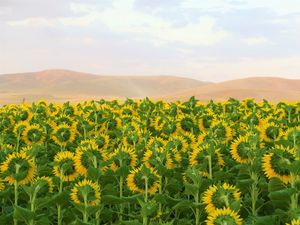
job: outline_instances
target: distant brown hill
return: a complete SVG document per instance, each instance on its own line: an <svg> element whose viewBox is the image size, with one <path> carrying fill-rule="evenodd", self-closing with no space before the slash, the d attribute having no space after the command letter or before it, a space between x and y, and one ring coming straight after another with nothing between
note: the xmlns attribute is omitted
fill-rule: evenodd
<svg viewBox="0 0 300 225"><path fill-rule="evenodd" d="M293 101L297 100L300 101L300 80L291 80L279 78L257 77L228 81L219 83L202 82L197 80L172 76L103 76L64 70L48 70L39 72L14 74L0 75L0 104L21 103L24 98L26 102L36 101L42 99L59 102L68 101L76 102L79 101L104 98L109 99L143 98L148 97L155 99L164 99L169 101L176 100L185 100L194 96L202 101L215 100L225 100L231 97L239 99L249 98L254 98L257 100L266 99L272 102L282 100Z"/></svg>
<svg viewBox="0 0 300 225"><path fill-rule="evenodd" d="M170 96L174 93L196 88L210 84L210 83L191 79L171 76L103 76L64 70L48 70L39 72L15 74L0 75L0 104L15 103L20 103L24 99L29 102L44 99L50 101L79 101L84 100L105 98L109 99L116 98L120 99L131 98L157 97L164 96Z"/></svg>
<svg viewBox="0 0 300 225"><path fill-rule="evenodd" d="M266 99L272 102L276 102L281 100L292 101L300 101L300 80L293 80L280 78L270 77L252 77L250 78L240 79L234 80L213 84L209 84L203 87L192 88L189 90L181 91L174 93L171 97L167 96L170 100L181 99L183 100L188 99L188 96L194 96L199 99L203 101L207 101L211 99L216 100L225 100L232 97L238 99L253 98L259 101L265 99Z"/></svg>

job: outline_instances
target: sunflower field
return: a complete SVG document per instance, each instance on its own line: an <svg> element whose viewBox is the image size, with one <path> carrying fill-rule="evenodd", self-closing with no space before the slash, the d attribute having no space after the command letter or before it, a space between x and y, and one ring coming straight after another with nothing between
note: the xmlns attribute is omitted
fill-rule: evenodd
<svg viewBox="0 0 300 225"><path fill-rule="evenodd" d="M97 225L101 224L148 225L196 225L205 224L210 225L273 224L300 225L300 102L271 104L267 101L256 102L252 99L202 103L193 98L185 102L175 102L153 101L149 99L135 100L128 99L122 102L101 100L73 104L69 103L57 104L41 101L32 104L8 105L0 107L0 224L12 224L45 225L50 224Z"/></svg>

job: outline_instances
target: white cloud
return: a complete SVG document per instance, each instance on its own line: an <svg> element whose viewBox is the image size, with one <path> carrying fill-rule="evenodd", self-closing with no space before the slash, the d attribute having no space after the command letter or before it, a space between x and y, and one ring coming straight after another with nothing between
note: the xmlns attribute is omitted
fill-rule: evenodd
<svg viewBox="0 0 300 225"><path fill-rule="evenodd" d="M244 9L249 9L262 8L269 9L281 15L296 13L300 12L300 5L298 0L241 0L234 0L236 1L228 0L211 0L207 1L191 0L186 0L182 2L181 6L185 8L196 9L200 9L204 11L228 12L230 11Z"/></svg>
<svg viewBox="0 0 300 225"><path fill-rule="evenodd" d="M146 35L147 39L152 38L153 43L179 42L191 45L211 45L221 41L230 35L228 32L222 29L217 26L215 18L207 16L200 17L196 22L187 24L187 25L180 27L173 27L171 23L161 18L146 14L142 12L133 9L134 0L113 0L113 7L102 11L98 11L86 5L82 4L71 5L73 11L87 13L83 16L74 18L64 18L59 20L63 25L72 26L87 26L93 23L100 22L104 24L110 30L117 33L130 33L137 35L136 39L141 40L142 36Z"/></svg>
<svg viewBox="0 0 300 225"><path fill-rule="evenodd" d="M44 18L39 17L35 17L33 18L29 18L22 20L9 21L6 23L10 26L17 26L34 27L53 27L55 24L53 20L51 20Z"/></svg>
<svg viewBox="0 0 300 225"><path fill-rule="evenodd" d="M265 37L252 37L248 38L242 39L242 42L248 45L256 45L269 44L273 43L270 40Z"/></svg>

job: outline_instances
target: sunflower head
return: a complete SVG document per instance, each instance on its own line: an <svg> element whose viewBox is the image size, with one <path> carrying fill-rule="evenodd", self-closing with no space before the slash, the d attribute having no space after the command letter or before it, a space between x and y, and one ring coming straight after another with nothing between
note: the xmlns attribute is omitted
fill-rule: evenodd
<svg viewBox="0 0 300 225"><path fill-rule="evenodd" d="M222 225L226 224L235 225L241 225L243 224L242 220L236 211L233 211L232 209L225 207L224 208L218 209L215 210L210 212L208 217L206 221L205 221L207 225Z"/></svg>
<svg viewBox="0 0 300 225"><path fill-rule="evenodd" d="M2 174L5 178L3 179L6 181L10 184L14 184L14 182L17 182L21 184L27 184L34 178L36 171L36 167L33 161L33 159L28 156L26 152L22 152L18 153L14 152L14 153L8 155L5 160L0 167L0 170Z"/></svg>
<svg viewBox="0 0 300 225"><path fill-rule="evenodd" d="M222 209L224 207L230 208L236 211L240 209L236 207L239 206L240 202L240 196L241 194L238 189L234 186L227 183L223 183L222 185L213 185L208 188L205 192L202 198L203 203L206 205L205 209L208 214L218 209Z"/></svg>
<svg viewBox="0 0 300 225"><path fill-rule="evenodd" d="M96 144L92 142L93 143L87 144L86 142L86 145L83 144L76 149L76 153L74 159L76 172L77 170L81 175L86 176L87 176L89 166L90 167L92 167L96 169L100 168L103 169L102 161L103 162L107 160L108 160L107 153L101 149L97 148Z"/></svg>
<svg viewBox="0 0 300 225"><path fill-rule="evenodd" d="M75 160L74 153L67 151L63 151L56 154L54 160L55 165L53 168L53 172L56 177L58 177L64 181L72 181L76 179L78 175L78 173L75 168Z"/></svg>
<svg viewBox="0 0 300 225"><path fill-rule="evenodd" d="M118 168L126 166L126 167L130 168L134 168L137 164L137 155L133 148L125 147L127 146L122 146L114 151L109 157L112 162L110 165L111 169L115 172Z"/></svg>
<svg viewBox="0 0 300 225"><path fill-rule="evenodd" d="M53 184L52 178L47 176L41 176L43 177L39 177L35 178L33 183L32 184L36 189L40 193L42 194L51 193L53 192L54 185Z"/></svg>
<svg viewBox="0 0 300 225"><path fill-rule="evenodd" d="M42 144L45 138L44 130L38 124L34 124L30 125L28 124L24 130L23 133L23 138L24 142L28 145L38 144Z"/></svg>
<svg viewBox="0 0 300 225"><path fill-rule="evenodd" d="M292 223L286 223L286 225L300 225L300 219L294 219L290 222Z"/></svg>
<svg viewBox="0 0 300 225"><path fill-rule="evenodd" d="M54 127L52 135L52 139L53 139L55 143L61 146L65 146L65 145L74 141L75 139L75 130L74 126L70 126L64 123L59 125L58 125Z"/></svg>
<svg viewBox="0 0 300 225"><path fill-rule="evenodd" d="M284 134L282 130L278 125L273 122L264 122L263 125L260 126L260 138L267 142L272 142L280 140L280 139Z"/></svg>
<svg viewBox="0 0 300 225"><path fill-rule="evenodd" d="M156 171L152 168L149 168L143 165L141 167L133 169L130 173L127 178L127 185L131 191L135 192L144 193L146 192L146 182L147 184L147 191L150 195L154 195L157 192L160 185L159 180L159 176Z"/></svg>
<svg viewBox="0 0 300 225"><path fill-rule="evenodd" d="M264 155L262 159L262 164L263 170L267 178L272 179L270 178L276 177L278 178L285 183L289 183L290 181L291 176L290 175L291 171L290 171L289 167L295 160L299 160L299 159L296 154L296 150L280 145L276 145L276 146L272 148L269 152Z"/></svg>
<svg viewBox="0 0 300 225"><path fill-rule="evenodd" d="M71 192L70 196L72 201L76 204L86 206L96 206L100 204L100 185L97 183L90 180L88 180L84 179L84 180L77 183L75 185L72 189Z"/></svg>
<svg viewBox="0 0 300 225"><path fill-rule="evenodd" d="M230 150L231 155L233 159L239 163L243 164L247 164L249 163L256 158L257 154L257 150L263 149L263 145L260 141L258 137L252 135L252 134L249 133L243 136L240 136L235 140L231 143Z"/></svg>
<svg viewBox="0 0 300 225"><path fill-rule="evenodd" d="M3 180L0 179L0 192L5 189L5 186Z"/></svg>

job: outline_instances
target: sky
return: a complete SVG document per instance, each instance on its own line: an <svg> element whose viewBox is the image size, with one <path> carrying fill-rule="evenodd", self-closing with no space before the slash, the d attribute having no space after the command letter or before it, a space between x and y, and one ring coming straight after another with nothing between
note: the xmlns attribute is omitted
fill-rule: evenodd
<svg viewBox="0 0 300 225"><path fill-rule="evenodd" d="M206 81L221 81L253 76L277 76L294 79L300 79L300 0L117 0L0 0L0 74L37 71L49 69L66 69L104 75L173 75L193 78Z"/></svg>

